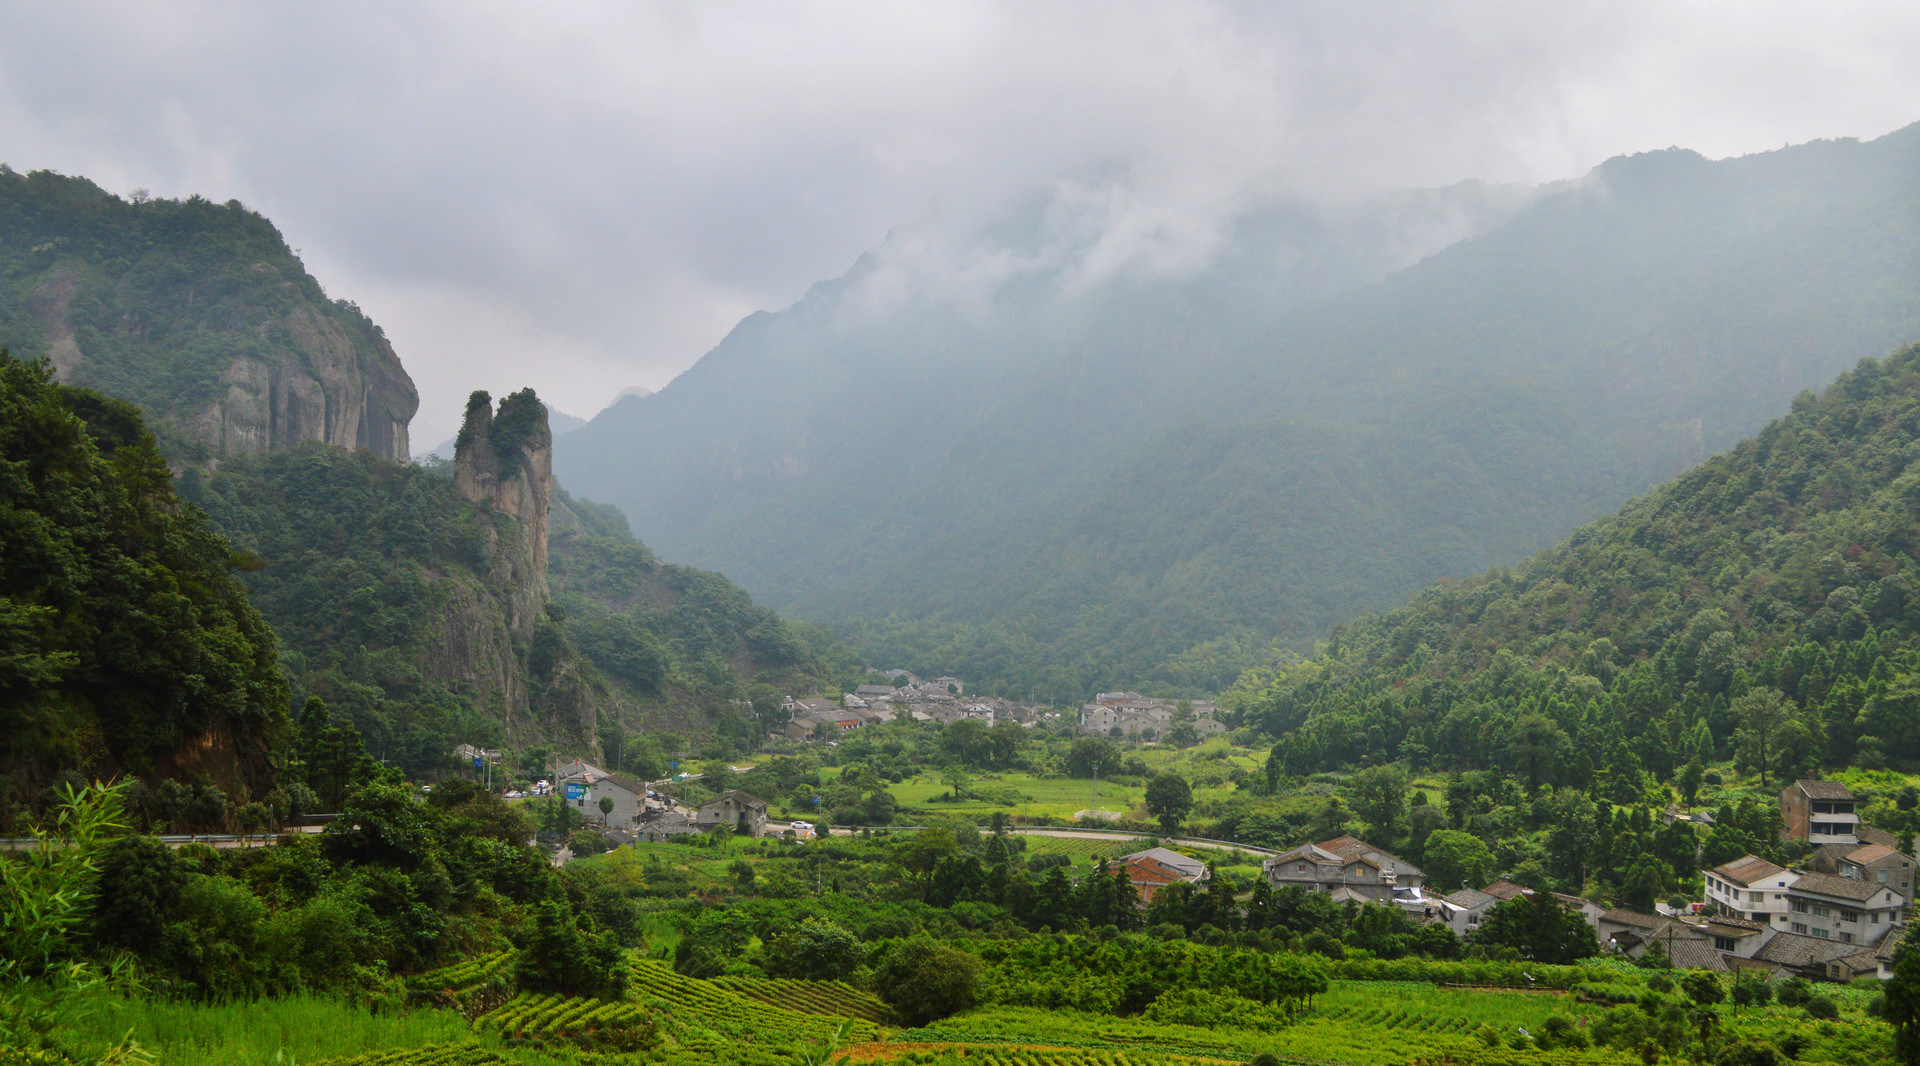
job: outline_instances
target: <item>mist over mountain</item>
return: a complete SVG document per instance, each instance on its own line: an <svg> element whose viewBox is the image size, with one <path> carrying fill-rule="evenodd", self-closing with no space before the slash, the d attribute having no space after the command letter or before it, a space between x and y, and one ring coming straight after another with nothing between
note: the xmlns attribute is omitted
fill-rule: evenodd
<svg viewBox="0 0 1920 1066"><path fill-rule="evenodd" d="M1869 142L1827 141L1717 162L1680 149L1609 160L1579 181L1529 190L1470 184L1335 207L1274 203L1211 229L1102 226L1112 216L1062 193L968 243L906 229L783 313L751 315L699 363L646 402L621 401L556 445L555 471L583 493L620 504L660 551L724 570L774 607L841 625L869 657L1069 695L1107 684L1216 689L1273 643L1307 643L1337 620L1394 602L1434 580L1513 561L1756 429L1803 390L1920 332L1920 126Z"/></svg>

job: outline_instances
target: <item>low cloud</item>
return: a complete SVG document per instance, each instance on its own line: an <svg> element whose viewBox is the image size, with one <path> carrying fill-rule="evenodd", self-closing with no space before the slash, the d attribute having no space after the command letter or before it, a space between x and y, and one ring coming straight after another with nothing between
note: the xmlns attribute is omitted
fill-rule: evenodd
<svg viewBox="0 0 1920 1066"><path fill-rule="evenodd" d="M0 160L91 176L114 191L238 198L274 218L332 293L353 297L386 326L422 387L424 424L451 426L467 391L535 385L561 409L589 415L627 384L661 387L750 310L784 306L899 228L937 264L983 275L1044 265L1089 284L1122 272L1178 272L1206 262L1237 213L1279 197L1337 200L1461 180L1536 181L1577 175L1609 155L1681 144L1719 157L1824 136L1875 136L1920 117L1920 9L1909 3L1817 4L1643 2L1295 5L983 3L307 6L188 3L16 5L0 15ZM1041 203L1040 244L973 240Z"/></svg>

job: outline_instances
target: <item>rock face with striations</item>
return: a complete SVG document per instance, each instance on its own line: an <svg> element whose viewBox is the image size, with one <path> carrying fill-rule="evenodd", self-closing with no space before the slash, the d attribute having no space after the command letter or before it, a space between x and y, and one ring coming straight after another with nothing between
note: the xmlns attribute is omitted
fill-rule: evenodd
<svg viewBox="0 0 1920 1066"><path fill-rule="evenodd" d="M418 393L382 330L349 301L329 299L269 221L235 201L122 199L85 180L44 172L23 175L0 166L0 345L25 358L48 358L61 382L96 389L140 404L172 453L186 459L262 454L311 440L403 461L409 457L408 423L418 408Z"/></svg>
<svg viewBox="0 0 1920 1066"><path fill-rule="evenodd" d="M549 513L553 494L552 441L546 410L532 389L524 389L505 398L495 413L488 392L476 391L470 397L456 447L454 482L460 493L472 502L490 504L495 513L513 519L491 554L497 586L508 591L510 629L523 639L531 635L549 599L547 580Z"/></svg>

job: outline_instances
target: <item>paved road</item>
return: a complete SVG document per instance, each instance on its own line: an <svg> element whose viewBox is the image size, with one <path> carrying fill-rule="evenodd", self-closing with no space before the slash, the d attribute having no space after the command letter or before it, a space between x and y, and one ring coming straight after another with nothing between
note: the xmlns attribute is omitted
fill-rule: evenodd
<svg viewBox="0 0 1920 1066"><path fill-rule="evenodd" d="M1118 843L1146 840L1151 834L1117 830L1102 830L1071 827L1009 827L1009 834L1074 839L1108 840ZM1177 845L1236 852L1261 857L1281 854L1275 849L1204 838L1182 838L1161 838ZM831 834L849 836L859 829L836 826L831 829ZM776 833L784 830L788 824L769 821L768 830ZM921 827L896 827L889 827L895 831L913 831Z"/></svg>

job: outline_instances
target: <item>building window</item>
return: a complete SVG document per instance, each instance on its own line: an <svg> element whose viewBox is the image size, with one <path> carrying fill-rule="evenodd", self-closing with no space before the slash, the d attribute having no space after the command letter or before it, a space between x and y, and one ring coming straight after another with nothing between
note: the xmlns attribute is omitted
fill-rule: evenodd
<svg viewBox="0 0 1920 1066"><path fill-rule="evenodd" d="M1844 922L1853 923L1857 923L1860 918L1859 912L1847 910L1840 911L1840 920Z"/></svg>
<svg viewBox="0 0 1920 1066"><path fill-rule="evenodd" d="M1843 943L1854 943L1854 936L1851 932L1839 932L1839 940Z"/></svg>
<svg viewBox="0 0 1920 1066"><path fill-rule="evenodd" d="M1831 916L1831 910L1827 905L1817 903L1812 905L1811 911L1814 916L1821 917L1827 917Z"/></svg>
<svg viewBox="0 0 1920 1066"><path fill-rule="evenodd" d="M1826 939L1830 938L1829 931L1822 927L1816 927L1811 930L1811 935L1820 939Z"/></svg>
<svg viewBox="0 0 1920 1066"><path fill-rule="evenodd" d="M1808 904L1805 900L1795 899L1789 900L1789 905L1792 911L1800 913L1806 913L1809 909Z"/></svg>
<svg viewBox="0 0 1920 1066"><path fill-rule="evenodd" d="M1765 893L1757 891L1750 891L1749 896L1750 902L1759 903L1764 902L1765 897Z"/></svg>
<svg viewBox="0 0 1920 1066"><path fill-rule="evenodd" d="M1724 952L1734 952L1738 948L1735 939L1729 937L1715 936L1714 943L1717 950Z"/></svg>
<svg viewBox="0 0 1920 1066"><path fill-rule="evenodd" d="M1792 932L1805 935L1808 931L1808 926L1804 923L1796 922L1792 924Z"/></svg>

